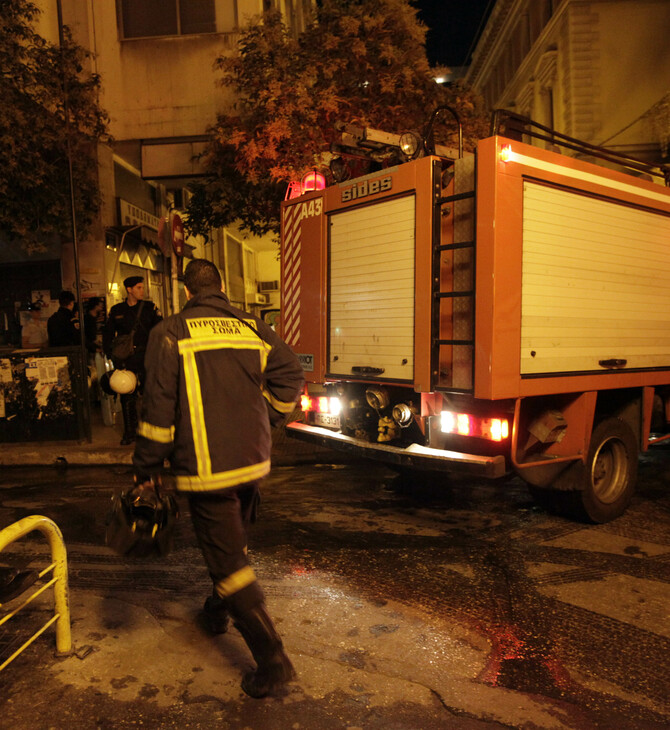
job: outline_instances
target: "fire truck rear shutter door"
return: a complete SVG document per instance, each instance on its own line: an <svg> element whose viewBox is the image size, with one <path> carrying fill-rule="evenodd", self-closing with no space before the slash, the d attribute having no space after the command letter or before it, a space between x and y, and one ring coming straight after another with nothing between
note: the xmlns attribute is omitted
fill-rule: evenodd
<svg viewBox="0 0 670 730"><path fill-rule="evenodd" d="M526 181L524 187L521 350L521 375L550 373L603 371L601 362L624 361L626 368L670 367L670 217L661 214L574 192Z"/></svg>
<svg viewBox="0 0 670 730"><path fill-rule="evenodd" d="M333 214L330 220L330 308L329 373L349 376L363 368L383 369L383 379L413 380L414 319L415 203L414 194Z"/></svg>

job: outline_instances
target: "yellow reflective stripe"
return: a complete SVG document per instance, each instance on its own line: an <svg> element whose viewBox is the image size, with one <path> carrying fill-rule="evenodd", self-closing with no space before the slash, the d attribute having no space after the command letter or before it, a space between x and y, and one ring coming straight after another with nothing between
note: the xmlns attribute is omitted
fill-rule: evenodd
<svg viewBox="0 0 670 730"><path fill-rule="evenodd" d="M281 413L292 413L296 405L294 401L289 403L276 399L268 389L263 388L262 392L264 397L266 398L273 408Z"/></svg>
<svg viewBox="0 0 670 730"><path fill-rule="evenodd" d="M253 570L250 566L246 566L226 578L216 582L215 588L217 595L221 598L225 598L241 590L256 581L256 577Z"/></svg>
<svg viewBox="0 0 670 730"><path fill-rule="evenodd" d="M217 490L235 486L264 477L269 473L271 465L269 459L260 463L213 474L200 473L195 476L177 476L177 488L181 491L191 491L196 492Z"/></svg>
<svg viewBox="0 0 670 730"><path fill-rule="evenodd" d="M241 349L258 350L262 351L267 349L268 345L263 341L253 337L245 338L227 338L220 334L219 336L213 337L194 339L184 339L179 341L179 350L182 355L188 352L198 352L211 350L230 349Z"/></svg>
<svg viewBox="0 0 670 730"><path fill-rule="evenodd" d="M174 436L175 430L174 426L167 427L160 427L140 420L137 430L138 435L159 443L170 443L174 441Z"/></svg>
<svg viewBox="0 0 670 730"><path fill-rule="evenodd" d="M195 353L191 352L184 355L184 370L190 417L193 434L194 447L197 465L197 473L205 475L211 475L211 462L205 427L204 414L200 384L196 361Z"/></svg>

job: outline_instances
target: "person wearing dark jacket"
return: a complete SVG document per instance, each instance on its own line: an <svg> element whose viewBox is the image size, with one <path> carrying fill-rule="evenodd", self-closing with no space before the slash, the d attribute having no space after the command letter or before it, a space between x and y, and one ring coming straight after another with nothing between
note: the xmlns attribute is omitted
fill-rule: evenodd
<svg viewBox="0 0 670 730"><path fill-rule="evenodd" d="M68 291L62 291L59 296L59 309L47 320L47 328L49 347L77 346L80 342L79 332L75 323L74 312L75 297L73 293Z"/></svg>
<svg viewBox="0 0 670 730"><path fill-rule="evenodd" d="M258 667L243 678L242 689L253 698L273 694L296 675L266 608L264 596L246 556L246 528L254 519L259 496L258 481L270 471L271 429L293 411L304 382L302 368L294 353L266 323L232 306L222 290L221 276L213 263L196 258L185 269L184 284L188 301L182 312L160 323L150 333L146 361L147 371L142 414L133 460L136 481L146 487L154 484L166 458L170 463L178 490L187 494L194 528L215 588L205 603L205 613L215 634L226 632L229 613L251 651Z"/></svg>
<svg viewBox="0 0 670 730"><path fill-rule="evenodd" d="M86 310L84 316L84 327L86 348L90 358L94 358L99 346L97 341L98 331L98 319L104 307L104 300L100 297L91 297L86 304Z"/></svg>
<svg viewBox="0 0 670 730"><path fill-rule="evenodd" d="M162 321L162 316L153 302L144 299L144 279L138 275L125 278L124 283L127 293L127 299L111 307L103 332L103 350L107 357L113 361L115 368L131 370L137 376L138 386L134 392L121 395L121 402L124 425L124 431L120 445L126 445L135 441L138 418L137 413L137 398L142 389L145 372L144 362L146 349L150 331L158 323ZM134 349L132 354L123 361L114 358L112 352L114 338L120 335L131 334L132 331Z"/></svg>

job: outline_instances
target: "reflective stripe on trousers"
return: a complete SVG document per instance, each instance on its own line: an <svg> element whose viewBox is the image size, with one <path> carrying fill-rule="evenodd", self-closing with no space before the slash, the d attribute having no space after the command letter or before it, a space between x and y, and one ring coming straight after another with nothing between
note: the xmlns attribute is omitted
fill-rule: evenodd
<svg viewBox="0 0 670 730"><path fill-rule="evenodd" d="M237 487L214 493L191 493L188 497L192 520L198 541L214 585L215 592L231 606L242 611L249 610L264 601L264 595L249 564L246 553L247 536L246 528L255 517L255 512L258 502L258 482L252 482Z"/></svg>

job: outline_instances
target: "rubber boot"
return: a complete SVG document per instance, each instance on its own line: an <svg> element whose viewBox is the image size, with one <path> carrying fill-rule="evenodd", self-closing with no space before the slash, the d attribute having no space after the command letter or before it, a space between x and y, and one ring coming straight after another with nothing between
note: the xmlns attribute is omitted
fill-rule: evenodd
<svg viewBox="0 0 670 730"><path fill-rule="evenodd" d="M121 402L124 426L124 430L120 445L126 445L131 444L135 439L138 419L137 418L136 401L133 395L121 395Z"/></svg>
<svg viewBox="0 0 670 730"><path fill-rule="evenodd" d="M268 695L277 693L286 683L295 679L296 674L291 662L284 651L282 641L276 630L264 604L260 604L253 609L234 615L234 624L246 642L257 664L257 669L246 674L242 680L241 687L246 694L254 698L262 698Z"/></svg>
<svg viewBox="0 0 670 730"><path fill-rule="evenodd" d="M206 599L203 609L209 630L215 634L222 634L226 633L229 627L229 615L226 602L215 594Z"/></svg>

